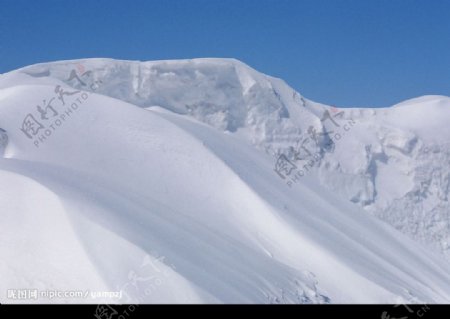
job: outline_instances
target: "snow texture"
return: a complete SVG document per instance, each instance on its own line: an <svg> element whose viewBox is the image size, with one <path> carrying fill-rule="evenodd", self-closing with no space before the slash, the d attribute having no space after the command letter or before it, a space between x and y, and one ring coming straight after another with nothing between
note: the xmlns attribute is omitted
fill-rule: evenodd
<svg viewBox="0 0 450 319"><path fill-rule="evenodd" d="M445 303L450 301L450 224L449 220L450 158L449 136L450 99L442 96L425 96L383 109L340 109L308 100L281 80L264 75L233 59L203 59L147 62L89 59L38 64L0 75L0 256L0 302L23 302L7 296L7 290L22 288L68 291L122 291L122 298L97 297L92 292L81 298L39 298L33 302L84 303L112 302L152 303Z"/></svg>

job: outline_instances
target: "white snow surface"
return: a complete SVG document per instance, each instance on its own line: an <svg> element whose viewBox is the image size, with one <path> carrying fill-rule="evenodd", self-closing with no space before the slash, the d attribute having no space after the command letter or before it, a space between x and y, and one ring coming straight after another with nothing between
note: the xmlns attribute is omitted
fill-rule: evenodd
<svg viewBox="0 0 450 319"><path fill-rule="evenodd" d="M88 59L38 64L0 75L0 298L1 303L35 302L40 303L262 303L450 303L450 230L448 197L450 188L450 125L450 98L441 96L420 97L385 109L338 109L308 100L279 79L267 76L234 59L205 59L142 62L105 59ZM29 289L38 291L83 292L83 296L63 295L51 299L42 295L32 300L16 299L9 294L15 289ZM281 178L274 168L280 154L284 154L303 176ZM122 291L120 297L95 294Z"/></svg>

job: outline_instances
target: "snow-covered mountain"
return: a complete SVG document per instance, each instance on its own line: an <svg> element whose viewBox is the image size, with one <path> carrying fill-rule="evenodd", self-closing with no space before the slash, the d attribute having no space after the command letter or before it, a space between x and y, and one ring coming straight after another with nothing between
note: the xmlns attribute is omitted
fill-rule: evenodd
<svg viewBox="0 0 450 319"><path fill-rule="evenodd" d="M294 303L353 303L450 302L449 227L449 148L445 141L450 137L450 98L438 96L421 97L384 109L340 109L310 101L278 79L267 76L234 59L206 59L143 62L91 59L38 64L0 75L0 241L0 302L31 302L14 296L11 290L28 287L39 294L35 302L69 302ZM108 298L106 292L122 291L121 298ZM71 291L50 299L45 292Z"/></svg>

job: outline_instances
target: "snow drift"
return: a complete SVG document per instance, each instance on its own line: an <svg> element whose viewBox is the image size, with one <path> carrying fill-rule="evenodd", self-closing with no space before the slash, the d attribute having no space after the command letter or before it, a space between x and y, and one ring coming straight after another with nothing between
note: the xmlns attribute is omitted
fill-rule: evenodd
<svg viewBox="0 0 450 319"><path fill-rule="evenodd" d="M282 81L262 74L235 60L223 59L141 62L91 59L40 64L0 75L0 123L1 131L0 188L0 301L5 302L23 302L262 303L363 303L450 302L450 266L446 260L448 236L449 155L446 140L450 133L445 121L449 116L449 99L445 97L425 97L384 109L338 109L313 102L300 95ZM11 290L25 288L40 292L39 298L25 300L14 297ZM64 291L63 295L50 299L42 291Z"/></svg>

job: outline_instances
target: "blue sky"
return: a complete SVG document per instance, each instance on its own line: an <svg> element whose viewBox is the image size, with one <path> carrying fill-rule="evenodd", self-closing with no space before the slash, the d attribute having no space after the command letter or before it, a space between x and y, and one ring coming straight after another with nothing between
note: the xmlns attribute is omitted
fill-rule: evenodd
<svg viewBox="0 0 450 319"><path fill-rule="evenodd" d="M40 62L91 57L106 57L137 60L176 59L202 57L234 57L267 74L282 78L303 95L316 101L339 106L388 106L406 99L426 94L438 94L450 96L450 1L444 0L291 0L150 0L146 1L44 0L0 0L0 73L23 66Z"/></svg>

